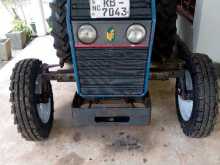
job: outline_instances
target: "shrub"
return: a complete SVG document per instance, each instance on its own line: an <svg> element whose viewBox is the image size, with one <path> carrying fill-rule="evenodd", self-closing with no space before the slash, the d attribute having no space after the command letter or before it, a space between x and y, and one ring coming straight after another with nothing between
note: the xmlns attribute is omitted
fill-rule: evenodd
<svg viewBox="0 0 220 165"><path fill-rule="evenodd" d="M15 19L13 22L13 29L12 30L16 32L16 31L19 32L24 32L25 33L27 37L27 41L31 40L32 36L32 32L31 28L29 28L25 22L21 20Z"/></svg>

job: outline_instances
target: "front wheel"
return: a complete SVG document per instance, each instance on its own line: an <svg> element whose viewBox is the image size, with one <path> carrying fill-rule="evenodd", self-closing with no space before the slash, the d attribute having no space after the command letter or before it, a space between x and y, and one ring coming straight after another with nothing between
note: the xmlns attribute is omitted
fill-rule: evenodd
<svg viewBox="0 0 220 165"><path fill-rule="evenodd" d="M50 131L52 127L54 110L53 103L53 97L51 85L49 81L42 79L41 75L42 71L42 62L36 59L27 59L21 61L17 63L13 71L11 78L11 83L10 87L11 93L12 112L14 116L14 121L17 126L18 130L21 134L23 138L27 140L34 141L40 141L46 139L49 135Z"/></svg>
<svg viewBox="0 0 220 165"><path fill-rule="evenodd" d="M218 112L218 96L217 83L217 79L212 61L210 60L208 56L200 54L195 54L192 56L187 58L186 63L186 69L185 73L183 77L177 79L176 86L176 96L177 114L182 128L185 135L190 137L197 138L207 137L213 130L216 120Z"/></svg>

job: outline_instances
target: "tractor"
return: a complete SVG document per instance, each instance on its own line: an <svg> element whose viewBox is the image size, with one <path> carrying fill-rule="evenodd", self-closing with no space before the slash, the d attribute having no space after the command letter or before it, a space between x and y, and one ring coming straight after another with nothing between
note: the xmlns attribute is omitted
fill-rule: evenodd
<svg viewBox="0 0 220 165"><path fill-rule="evenodd" d="M177 116L184 134L189 137L196 138L207 137L213 131L218 112L217 77L211 59L206 55L191 52L177 34L176 22L177 18L177 0L62 0L53 0L50 4L52 11L51 19L52 25L52 34L57 55L60 60L60 64L48 65L37 59L26 59L17 63L12 72L10 88L11 93L10 98L15 123L22 137L31 141L40 141L48 138L53 125L54 113L54 102L51 81L76 83L76 90L71 107L74 125L78 126L85 125L140 125L149 124L151 119L151 103L149 85L149 80L168 80L172 78L176 79L176 90L175 94L177 111ZM67 63L69 67L65 67Z"/></svg>

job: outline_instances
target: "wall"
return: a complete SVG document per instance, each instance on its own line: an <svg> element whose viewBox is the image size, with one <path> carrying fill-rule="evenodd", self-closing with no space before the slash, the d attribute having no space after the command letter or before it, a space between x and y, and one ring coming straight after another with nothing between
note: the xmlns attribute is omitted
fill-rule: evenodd
<svg viewBox="0 0 220 165"><path fill-rule="evenodd" d="M197 0L196 10L195 15L195 19L193 25L190 24L186 19L179 16L177 23L178 28L178 32L183 40L186 42L193 52L205 53L209 55L215 62L220 62L220 39L219 41L220 35L220 20L219 16L220 8L220 0Z"/></svg>
<svg viewBox="0 0 220 165"><path fill-rule="evenodd" d="M47 29L45 17L44 12L43 4L42 0L32 0L32 8L34 12L33 11L34 19L35 23L36 21L36 26L37 34L40 36L46 35L47 33Z"/></svg>
<svg viewBox="0 0 220 165"><path fill-rule="evenodd" d="M199 34L197 44L195 48L198 52L203 52L209 54L212 59L218 62L220 62L220 16L220 0L203 0L202 16L201 17Z"/></svg>
<svg viewBox="0 0 220 165"><path fill-rule="evenodd" d="M12 28L12 22L13 20L11 16L7 11L4 6L3 6L1 2L0 3L0 39L3 38L5 38L5 34L11 30Z"/></svg>

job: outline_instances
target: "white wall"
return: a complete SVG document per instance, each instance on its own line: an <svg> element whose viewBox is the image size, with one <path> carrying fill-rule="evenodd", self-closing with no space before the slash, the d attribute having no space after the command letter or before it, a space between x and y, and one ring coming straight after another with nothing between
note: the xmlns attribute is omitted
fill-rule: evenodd
<svg viewBox="0 0 220 165"><path fill-rule="evenodd" d="M178 32L183 40L186 42L193 52L203 53L207 54L216 62L220 62L220 0L197 0L197 2L194 21L193 25L190 25L190 24L185 18L179 17L177 24L178 28Z"/></svg>
<svg viewBox="0 0 220 165"><path fill-rule="evenodd" d="M0 1L0 38L5 38L6 36L4 35L12 29L12 22L13 20L11 16L2 4Z"/></svg>
<svg viewBox="0 0 220 165"><path fill-rule="evenodd" d="M32 0L32 7L34 12L33 13L36 24L37 34L40 36L42 36L46 34L47 33L47 29L45 17L44 13L43 4L42 0Z"/></svg>
<svg viewBox="0 0 220 165"><path fill-rule="evenodd" d="M201 17L199 34L197 44L195 48L198 52L203 52L209 54L212 59L218 62L220 62L220 0L203 0L202 16Z"/></svg>

